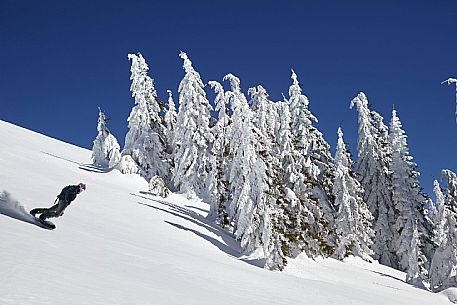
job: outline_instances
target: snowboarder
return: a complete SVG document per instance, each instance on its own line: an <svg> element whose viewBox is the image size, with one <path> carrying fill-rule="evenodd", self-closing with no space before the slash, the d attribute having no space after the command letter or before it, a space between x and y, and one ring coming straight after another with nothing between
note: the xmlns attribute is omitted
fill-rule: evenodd
<svg viewBox="0 0 457 305"><path fill-rule="evenodd" d="M56 202L58 199L58 203L49 208L36 208L31 210L30 214L34 216L37 214L42 214L38 217L41 221L45 221L48 218L54 217L58 217L62 216L64 211L76 197L80 193L86 189L86 185L84 183L80 183L77 185L69 185L63 188L61 192L57 197Z"/></svg>

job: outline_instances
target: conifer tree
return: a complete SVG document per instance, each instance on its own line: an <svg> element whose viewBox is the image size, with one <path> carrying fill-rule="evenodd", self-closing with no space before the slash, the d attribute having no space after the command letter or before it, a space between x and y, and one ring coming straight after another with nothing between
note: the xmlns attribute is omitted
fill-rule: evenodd
<svg viewBox="0 0 457 305"><path fill-rule="evenodd" d="M277 152L279 155L283 170L283 179L288 179L283 181L288 185L292 185L296 179L293 174L297 172L292 156L293 146L292 140L291 123L291 116L289 108L289 104L286 100L285 102L278 102L277 108L278 114L278 129L276 137L277 141Z"/></svg>
<svg viewBox="0 0 457 305"><path fill-rule="evenodd" d="M343 134L340 127L338 130L338 142L335 157L335 168L333 188L333 194L335 198L335 207L337 208L336 221L336 231L338 239L338 245L335 254L338 259L342 259L350 255L358 256L365 260L370 260L370 257L373 253L370 248L373 243L374 232L371 228L371 222L373 218L362 198L363 190L359 182L358 182L352 169L353 163L350 155L343 140Z"/></svg>
<svg viewBox="0 0 457 305"><path fill-rule="evenodd" d="M171 90L167 90L168 94L169 94L168 101L168 107L166 110L164 117L164 122L166 129L167 149L166 149L168 154L171 155L174 149L174 136L176 125L177 116L176 107L173 99L172 92Z"/></svg>
<svg viewBox="0 0 457 305"><path fill-rule="evenodd" d="M442 224L440 230L437 234L438 247L433 257L430 270L430 286L431 290L437 292L450 287L457 287L457 249L455 246L457 243L457 178L456 174L449 170L442 170L443 179L444 177L447 181L447 187L445 193L445 204L441 212Z"/></svg>
<svg viewBox="0 0 457 305"><path fill-rule="evenodd" d="M424 227L425 217L424 207L427 198L422 192L418 179L419 173L416 169L416 164L412 162L407 143L407 137L403 129L395 110L393 110L390 128L390 141L391 161L389 165L391 174L392 192L392 201L395 211L395 222L393 228L395 230L393 248L397 257L399 270L411 272L414 277L409 280L416 282L426 278L427 274L426 262L426 258L422 250L425 239L429 237ZM413 237L418 239L412 242ZM416 247L412 249L412 244ZM414 257L417 259L410 259Z"/></svg>
<svg viewBox="0 0 457 305"><path fill-rule="evenodd" d="M162 123L163 120L160 114L163 109L163 105L159 100L152 80L147 74L149 68L141 54L129 54L128 57L132 62L131 69L131 77L132 83L130 89L135 100L135 105L132 110L128 119L129 130L126 136L124 149L122 153L123 156L128 155L134 160L143 176L149 179L156 175L163 178L168 178L169 166L165 149L165 128Z"/></svg>
<svg viewBox="0 0 457 305"><path fill-rule="evenodd" d="M292 69L292 76L293 84L289 87L290 103L290 110L292 118L292 132L294 136L297 150L303 150L304 159L300 160L303 168L309 177L319 185L322 190L320 195L328 196L331 194L332 184L333 161L330 151L330 146L324 139L322 134L313 124L318 122L317 118L314 116L308 108L309 103L308 99L302 92L297 76ZM327 200L326 205L330 205L331 200ZM330 215L333 212L329 210Z"/></svg>
<svg viewBox="0 0 457 305"><path fill-rule="evenodd" d="M269 100L269 96L266 90L260 85L256 86L258 87L253 87L248 90L248 93L251 97L251 108L254 113L254 124L258 130L258 135L261 140L264 144L268 146L268 149L272 149L273 142L275 137L276 111L273 102Z"/></svg>
<svg viewBox="0 0 457 305"><path fill-rule="evenodd" d="M331 255L335 241L334 228L334 209L332 205L332 170L333 162L330 152L330 147L321 134L312 124L318 120L308 109L308 98L303 94L296 75L292 70L292 77L293 82L289 89L289 99L291 122L291 137L292 141L291 160L287 161L290 165L286 185L296 195L290 197L298 200L291 204L287 214L290 219L289 236L292 241L290 245L295 253L304 251L311 257L319 255Z"/></svg>
<svg viewBox="0 0 457 305"><path fill-rule="evenodd" d="M94 165L101 167L114 167L120 160L120 147L116 139L110 132L106 125L107 125L107 120L104 113L99 107L99 116L97 129L99 133L93 143L92 156L92 160Z"/></svg>
<svg viewBox="0 0 457 305"><path fill-rule="evenodd" d="M375 113L370 111L368 107L368 100L364 93L360 92L351 102L350 107L356 106L358 111L358 150L357 173L361 184L364 190L363 200L367 203L368 207L374 218L372 227L375 233L374 243L372 249L374 252L374 258L384 265L391 266L395 266L396 262L396 257L391 253L392 245L394 239L391 227L393 226L393 209L391 201L390 185L390 178L388 168L389 159L386 155L386 148L382 146L382 142L386 142L386 129L384 124L382 124L382 117Z"/></svg>
<svg viewBox="0 0 457 305"><path fill-rule="evenodd" d="M231 74L227 74L223 79L230 81L231 87L231 91L226 92L232 111L232 125L228 137L230 159L229 170L229 192L231 196L228 209L228 213L231 220L234 221L235 231L240 207L246 201L243 198L249 190L248 181L248 177L253 166L257 159L255 148L257 145L253 132L252 117L253 115L245 96L241 91L239 78Z"/></svg>
<svg viewBox="0 0 457 305"><path fill-rule="evenodd" d="M239 113L240 109L234 108L234 127L240 124L245 127L241 129L241 141L234 154L230 175L230 187L233 191L229 210L231 218L233 219L234 231L236 238L241 240L242 249L244 254L249 255L260 248L264 249L266 239L259 240L260 234L256 231L262 229L260 226L260 219L253 219L258 216L256 212L260 209L265 212L265 206L258 206L264 202L262 201L264 182L266 178L265 165L262 160L258 158L256 151L257 143L253 132L252 119L252 112L247 108L240 105L248 113ZM239 123L238 120L244 117L243 121Z"/></svg>
<svg viewBox="0 0 457 305"><path fill-rule="evenodd" d="M286 198L287 187L283 180L284 175L282 165L281 145L288 146L287 141L291 142L290 125L290 114L287 103L274 103L268 98L268 94L264 88L260 85L249 90L251 98L251 103L254 114L253 122L255 127L253 130L257 140L257 154L265 166L264 178L262 183L264 184L260 204L269 213L263 213L261 209L257 209L258 214L257 218L269 225L263 227L262 236L267 236L263 249L266 257L265 268L273 270L282 270L287 263L286 256L291 254L286 236L288 233L287 227L288 219L284 212L286 208L290 203L288 198ZM284 119L285 123L279 122L280 117Z"/></svg>
<svg viewBox="0 0 457 305"><path fill-rule="evenodd" d="M216 94L215 101L215 110L218 111L218 120L212 128L212 132L214 136L214 142L212 148L212 154L214 157L214 163L211 169L210 176L209 192L211 200L210 205L210 211L208 217L215 220L223 226L228 226L230 223L227 211L228 195L228 164L229 150L228 135L230 132L230 128L231 120L227 112L227 106L228 100L222 85L216 81L210 81L209 84L214 90Z"/></svg>
<svg viewBox="0 0 457 305"><path fill-rule="evenodd" d="M241 217L239 223L237 232L243 232L241 240L241 245L246 254L254 254L256 257L265 259L264 267L271 270L283 270L287 263L286 254L283 250L287 248L287 243L284 233L284 221L281 208L284 194L277 175L278 164L274 158L265 151L258 151L259 157L254 165L249 177L250 192L248 204L244 205L241 215L245 215L248 217Z"/></svg>
<svg viewBox="0 0 457 305"><path fill-rule="evenodd" d="M289 104L287 100L283 101L279 101L274 104L276 114L275 123L275 146L273 149L273 153L279 155L281 160L282 160L286 150L289 152L292 147L291 119Z"/></svg>
<svg viewBox="0 0 457 305"><path fill-rule="evenodd" d="M390 170L391 158L392 153L391 148L389 137L389 132L388 128L384 123L383 118L380 114L373 110L371 110L370 114L372 119L373 129L373 136L377 144L379 151L377 155L382 157L379 163L384 167L384 171L386 174L386 181L388 188L386 194L390 195L389 199L385 201L390 205L387 212L386 218L390 226L394 226L396 220L395 207L392 201L392 171ZM389 247L392 257L394 263L392 267L398 268L398 260L396 257L393 249L395 249L395 243L398 238L397 231L392 229L392 237L391 241L392 243Z"/></svg>
<svg viewBox="0 0 457 305"><path fill-rule="evenodd" d="M248 255L261 250L260 257L265 257L270 240L271 234L271 221L269 207L269 199L267 195L268 189L266 166L261 158L257 158L249 173L248 178L240 198L239 211L236 227L235 235L241 242L241 246L244 253Z"/></svg>
<svg viewBox="0 0 457 305"><path fill-rule="evenodd" d="M179 109L174 137L177 145L176 151L174 155L174 162L175 166L173 174L173 181L176 187L191 197L195 195L202 196L207 196L208 174L211 168L211 144L215 140L210 129L210 123L211 117L210 112L212 108L207 99L203 83L198 72L193 67L191 62L186 53L181 52L180 56L183 60L183 66L185 74L179 86Z"/></svg>
<svg viewBox="0 0 457 305"><path fill-rule="evenodd" d="M265 268L279 270L284 268L286 261L281 251L281 235L275 230L272 215L276 213L275 206L277 196L273 195L278 191L273 185L278 181L274 175L277 165L269 150L269 138L256 126L260 117L264 115L263 111L253 112L249 107L245 95L241 92L239 79L230 73L223 78L231 82L231 90L226 92L226 96L232 107L232 124L228 135L229 151L229 186L231 197L227 211L230 217L236 238L241 241L242 250L244 255L254 255L257 259L265 259Z"/></svg>
<svg viewBox="0 0 457 305"><path fill-rule="evenodd" d="M438 246L443 243L444 235L444 228L445 220L443 215L446 201L446 199L440 186L438 181L434 179L434 189L433 189L436 199L435 210L434 208L432 216L433 226L433 239L434 243Z"/></svg>
<svg viewBox="0 0 457 305"><path fill-rule="evenodd" d="M294 158L293 151L294 151L293 136L291 130L291 115L289 109L289 101L277 102L278 121L277 122L276 150L272 152L279 157L276 161L278 166L275 183L277 191L276 196L276 207L273 212L273 231L274 241L270 246L270 257L267 262L270 268L281 270L286 264L285 256L294 258L304 250L309 254L317 255L321 252L318 238L310 235L310 231L305 228L309 225L301 221L311 220L311 211L308 210L306 205L302 205L293 189L300 177ZM302 201L308 200L302 197ZM315 241L314 245L310 244Z"/></svg>
<svg viewBox="0 0 457 305"><path fill-rule="evenodd" d="M406 281L409 283L422 288L424 287L423 280L425 279L426 273L424 275L424 270L421 266L421 261L424 256L420 251L420 247L419 243L420 239L419 233L417 227L417 222L413 222L412 236L410 242L410 255L408 258L408 267L406 277Z"/></svg>

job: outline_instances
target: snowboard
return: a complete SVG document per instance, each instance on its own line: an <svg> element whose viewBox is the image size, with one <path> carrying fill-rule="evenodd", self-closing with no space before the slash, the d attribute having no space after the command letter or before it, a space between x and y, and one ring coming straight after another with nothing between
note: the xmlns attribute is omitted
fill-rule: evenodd
<svg viewBox="0 0 457 305"><path fill-rule="evenodd" d="M32 214L31 214L32 216L35 220L36 225L37 225L45 229L47 229L52 230L56 228L55 224L51 222L46 220L42 220L37 217L36 217Z"/></svg>
<svg viewBox="0 0 457 305"><path fill-rule="evenodd" d="M45 229L54 230L56 228L55 224L51 222L46 220L42 220L36 217L35 218L38 225L39 226Z"/></svg>

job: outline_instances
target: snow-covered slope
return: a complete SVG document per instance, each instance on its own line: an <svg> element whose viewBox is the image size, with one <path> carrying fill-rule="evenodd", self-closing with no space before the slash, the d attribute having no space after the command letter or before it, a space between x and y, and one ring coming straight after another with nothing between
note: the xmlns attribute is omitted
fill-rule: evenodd
<svg viewBox="0 0 457 305"><path fill-rule="evenodd" d="M15 218L5 211L18 208L7 202L1 202L0 211L8 215L0 215L0 305L75 304L235 304L239 305L270 304L387 304L417 305L422 304L449 304L447 297L412 287L404 282L405 274L377 264L371 264L354 259L341 262L330 259L314 261L301 257L291 261L284 272L272 272L256 267L254 263L242 259L238 253L239 245L231 236L206 220L208 206L201 202L188 200L175 193L165 201L147 194L147 183L139 177L123 175L116 171L104 173L89 166L91 152L0 121L0 189L9 192L14 199L28 211L33 207L49 207L63 186L83 182L87 184L87 190L78 196L61 218L53 219L58 229L49 231L27 222L27 216L18 212Z"/></svg>

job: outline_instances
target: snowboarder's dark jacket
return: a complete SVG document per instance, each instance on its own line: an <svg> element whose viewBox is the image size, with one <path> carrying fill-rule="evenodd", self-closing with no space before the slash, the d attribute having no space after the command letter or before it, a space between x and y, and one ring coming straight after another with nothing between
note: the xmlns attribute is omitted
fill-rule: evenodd
<svg viewBox="0 0 457 305"><path fill-rule="evenodd" d="M57 197L59 199L64 201L69 204L76 198L76 195L80 193L80 190L79 185L69 185L65 187L64 187L61 192Z"/></svg>

